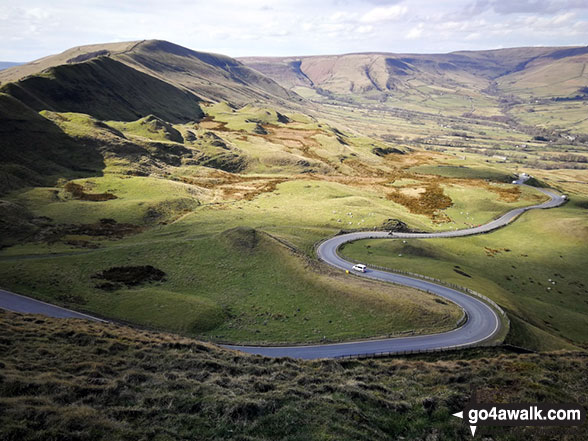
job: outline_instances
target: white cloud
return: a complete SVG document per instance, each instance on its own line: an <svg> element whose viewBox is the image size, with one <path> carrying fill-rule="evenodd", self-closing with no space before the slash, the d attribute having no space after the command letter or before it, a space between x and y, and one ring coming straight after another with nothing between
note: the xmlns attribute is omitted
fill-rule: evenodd
<svg viewBox="0 0 588 441"><path fill-rule="evenodd" d="M476 40L480 38L481 38L481 34L477 32L475 32L468 34L464 39L464 40L469 41Z"/></svg>
<svg viewBox="0 0 588 441"><path fill-rule="evenodd" d="M0 46L0 61L27 61L79 45L112 41L160 38L201 51L224 53L231 56L262 55L297 55L378 51L403 52L446 52L454 50L539 45L565 46L588 41L588 12L586 0L513 0L500 4L499 0L451 0L434 2L423 0L335 0L321 2L316 0L292 0L285 2L274 0L217 0L211 3L200 0L130 0L123 2L112 0L25 0L18 2L4 0L5 5L0 9L0 40L7 43ZM534 1L537 7L530 8Z"/></svg>
<svg viewBox="0 0 588 441"><path fill-rule="evenodd" d="M356 32L363 34L370 33L374 30L374 27L370 25L362 25L356 28Z"/></svg>
<svg viewBox="0 0 588 441"><path fill-rule="evenodd" d="M562 24L567 23L577 15L573 12L569 12L567 13L561 14L553 18L553 24L558 25Z"/></svg>
<svg viewBox="0 0 588 441"><path fill-rule="evenodd" d="M424 29L424 25L423 23L419 23L416 27L411 28L407 34L406 34L405 38L410 40L411 39L417 39L421 37L423 33Z"/></svg>
<svg viewBox="0 0 588 441"><path fill-rule="evenodd" d="M366 13L361 17L360 21L364 23L374 23L397 20L402 17L408 12L408 8L405 6L398 5L394 5L389 7L378 7L371 10Z"/></svg>
<svg viewBox="0 0 588 441"><path fill-rule="evenodd" d="M343 11L338 11L330 15L328 20L331 22L338 23L342 23L346 22L355 21L356 17L356 14L351 13Z"/></svg>
<svg viewBox="0 0 588 441"><path fill-rule="evenodd" d="M38 20L46 20L50 18L51 16L49 12L45 9L39 8L29 8L31 9L26 9L24 10L24 14L26 17Z"/></svg>

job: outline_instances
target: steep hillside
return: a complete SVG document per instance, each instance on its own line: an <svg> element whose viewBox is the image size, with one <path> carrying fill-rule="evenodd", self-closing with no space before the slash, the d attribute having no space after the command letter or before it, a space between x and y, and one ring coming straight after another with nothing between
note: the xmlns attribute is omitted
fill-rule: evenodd
<svg viewBox="0 0 588 441"><path fill-rule="evenodd" d="M235 59L222 55L198 52L165 41L152 40L138 43L132 50L119 54L115 58L157 77L190 90L211 101L225 101L238 105L249 104L255 102L282 104L290 100L297 100L301 99L293 93L288 91L271 79L248 67Z"/></svg>
<svg viewBox="0 0 588 441"><path fill-rule="evenodd" d="M512 93L524 98L576 98L576 96L588 96L588 67L588 47L581 47L554 51L542 56L529 60L523 68L498 79L497 82L501 90L508 93Z"/></svg>
<svg viewBox="0 0 588 441"><path fill-rule="evenodd" d="M58 177L79 177L98 173L104 166L102 156L96 151L95 146L77 142L66 134L55 124L9 95L0 93L0 157L0 193L27 185L47 185L55 182Z"/></svg>
<svg viewBox="0 0 588 441"><path fill-rule="evenodd" d="M120 120L131 121L152 114L172 122L198 121L203 115L199 103L200 99L192 93L180 89L110 58L101 56L84 62L50 68L41 74L29 76L17 82L2 85L0 91L11 95L37 111L46 110L85 113L103 120Z"/></svg>
<svg viewBox="0 0 588 441"><path fill-rule="evenodd" d="M493 402L583 402L586 381L587 355L580 352L517 355L500 349L482 349L435 355L435 359L331 360L305 362L288 359L271 359L236 353L194 340L118 326L13 314L0 312L0 325L3 331L0 341L0 438L7 440L119 440L142 439L167 440L218 439L229 440L362 440L389 439L426 440L472 440L469 428L451 414L463 409L471 395L470 386L476 387L478 400ZM583 440L586 434L585 424L578 428L506 427L479 427L476 435L481 439Z"/></svg>
<svg viewBox="0 0 588 441"><path fill-rule="evenodd" d="M57 55L50 56L30 63L0 72L0 83L14 82L31 75L36 75L48 69L62 65L82 63L97 57L106 57L123 63L145 73L192 92L198 96L211 101L227 101L238 106L257 101L279 104L301 100L295 94L284 89L272 80L232 58L221 55L198 52L165 41L153 40L135 42L104 44L76 47Z"/></svg>

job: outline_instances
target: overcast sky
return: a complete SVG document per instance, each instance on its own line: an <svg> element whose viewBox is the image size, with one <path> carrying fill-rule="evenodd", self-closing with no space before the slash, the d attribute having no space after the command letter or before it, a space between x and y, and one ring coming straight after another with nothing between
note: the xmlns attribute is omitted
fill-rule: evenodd
<svg viewBox="0 0 588 441"><path fill-rule="evenodd" d="M231 56L266 55L270 56L328 54L373 51L431 53L522 46L588 45L588 0L257 0L0 0L0 61L28 61L84 44L149 39L164 39L196 50L221 53Z"/></svg>

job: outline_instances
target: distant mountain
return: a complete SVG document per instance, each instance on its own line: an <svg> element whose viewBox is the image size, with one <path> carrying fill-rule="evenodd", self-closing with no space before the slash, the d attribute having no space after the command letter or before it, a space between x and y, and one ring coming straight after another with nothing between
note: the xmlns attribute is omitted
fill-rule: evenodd
<svg viewBox="0 0 588 441"><path fill-rule="evenodd" d="M191 92L202 99L216 102L225 101L237 105L242 105L254 102L281 104L301 100L296 94L287 90L268 77L234 59L226 56L194 51L165 41L155 40L92 45L73 48L59 54L43 58L24 65L11 68L0 72L0 84L22 80L27 76L40 74L48 69L59 66L83 64L100 57L108 58L168 83L180 89Z"/></svg>
<svg viewBox="0 0 588 441"><path fill-rule="evenodd" d="M540 94L548 92L549 96L565 96L572 95L583 86L588 85L588 70L582 68L588 60L588 47L577 47L557 48L538 47L534 48L517 48L483 51L464 51L445 54L412 54L366 53L325 56L293 57L259 57L239 58L243 63L273 79L291 90L312 89L320 94L349 95L382 95L401 96L407 93L415 95L419 93L418 88L429 87L453 91L460 88L482 91L496 80L498 85L512 92L523 91Z"/></svg>
<svg viewBox="0 0 588 441"><path fill-rule="evenodd" d="M11 67L18 66L23 64L25 63L12 62L0 61L0 70L3 70Z"/></svg>

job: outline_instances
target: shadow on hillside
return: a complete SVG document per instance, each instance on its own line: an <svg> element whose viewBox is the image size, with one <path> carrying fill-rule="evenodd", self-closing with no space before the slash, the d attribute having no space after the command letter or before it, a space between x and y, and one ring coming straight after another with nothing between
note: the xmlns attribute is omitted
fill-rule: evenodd
<svg viewBox="0 0 588 441"><path fill-rule="evenodd" d="M99 149L99 143L72 138L53 122L45 118L9 95L0 94L0 158L0 195L28 186L54 186L60 178L72 179L84 177L102 176L105 165L104 159Z"/></svg>

